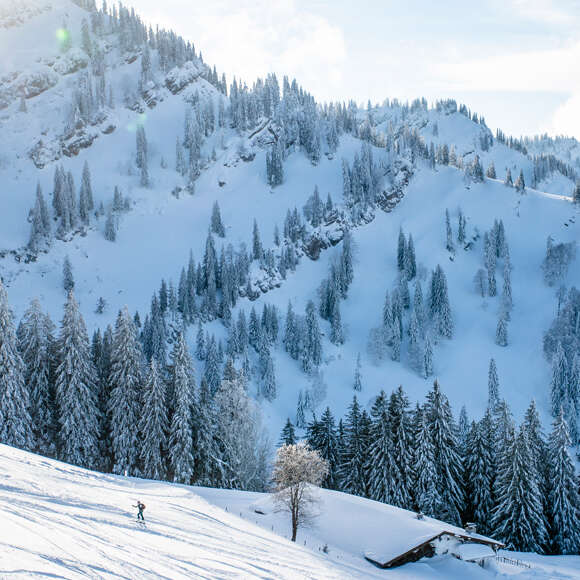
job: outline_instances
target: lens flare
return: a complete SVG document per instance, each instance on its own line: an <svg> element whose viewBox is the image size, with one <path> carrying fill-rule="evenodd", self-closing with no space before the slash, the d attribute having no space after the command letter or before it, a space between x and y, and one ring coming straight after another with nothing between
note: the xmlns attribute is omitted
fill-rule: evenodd
<svg viewBox="0 0 580 580"><path fill-rule="evenodd" d="M137 128L145 126L147 120L147 116L146 113L141 113L130 123L128 124L127 129L128 131L132 132L136 132Z"/></svg>
<svg viewBox="0 0 580 580"><path fill-rule="evenodd" d="M61 50L65 50L69 48L71 40L69 31L65 28L61 28L56 31L56 37Z"/></svg>

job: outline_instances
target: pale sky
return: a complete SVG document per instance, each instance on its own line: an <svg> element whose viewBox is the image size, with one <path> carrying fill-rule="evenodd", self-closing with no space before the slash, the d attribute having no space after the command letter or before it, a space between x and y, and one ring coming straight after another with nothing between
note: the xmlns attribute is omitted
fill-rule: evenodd
<svg viewBox="0 0 580 580"><path fill-rule="evenodd" d="M171 28L194 43L207 62L226 74L229 83L234 75L250 84L257 77L273 72L294 77L319 100L348 100L381 102L386 98L412 99L423 95L430 101L442 97L454 97L485 117L490 128L502 127L505 132L515 135L545 132L572 135L580 139L580 0L452 0L431 1L425 0L229 0L133 0L133 5L146 21Z"/></svg>

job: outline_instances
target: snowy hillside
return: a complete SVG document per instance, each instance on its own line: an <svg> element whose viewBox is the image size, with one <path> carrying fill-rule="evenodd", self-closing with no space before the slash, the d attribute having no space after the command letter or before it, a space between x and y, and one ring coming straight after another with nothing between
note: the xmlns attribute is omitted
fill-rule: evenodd
<svg viewBox="0 0 580 580"><path fill-rule="evenodd" d="M326 544L329 556L356 566L364 552L392 550L396 554L398 548L404 543L403 539L424 533L429 534L431 529L438 531L442 523L429 519L418 521L415 513L361 498L327 490L321 490L321 501L317 516L312 525L300 531L299 540L315 552ZM498 555L529 564L530 570L509 564L495 563L485 570L473 564L467 564L447 555L437 557L378 572L381 577L412 579L433 578L481 578L517 576L523 580L527 578L575 578L578 574L580 557L550 557L500 550ZM278 534L284 535L288 534L286 514L277 512L268 494L204 488L194 488L197 493L212 504L240 513L246 518L254 518L257 524L266 529L272 529ZM374 568L370 567L364 571L370 578Z"/></svg>
<svg viewBox="0 0 580 580"><path fill-rule="evenodd" d="M31 299L37 296L54 319L59 319L65 295L62 289L62 262L69 255L75 278L75 294L90 328L105 327L124 304L144 315L161 279L177 281L191 250L196 258L202 257L213 204L219 202L226 233L224 244L250 243L253 218L257 220L265 247L271 247L274 226L282 227L286 210L303 206L317 184L324 199L329 192L336 204L342 201L341 159L351 160L360 147L358 140L344 134L337 151L314 166L300 153L291 153L284 165L285 182L273 190L265 182L265 151L250 138L226 128L218 129L203 145L204 154L217 153L216 161L206 161L192 197L182 191L178 199L169 193L185 184L175 169L175 137L181 134L187 99L196 93L221 98L215 88L200 78L178 95L160 87L163 101L143 114L117 105L106 114L117 130L96 139L88 149L62 161L78 182L85 160L90 164L95 204L110 204L115 185L130 199L131 211L121 216L115 244L103 238L104 217L68 241L54 240L47 254L40 253L33 263L23 263L22 252L9 253L25 245L31 228L25 217L33 204L37 179L46 193L52 190L54 163L38 171L27 157L27 149L41 133L55 134L65 121L69 88L81 72L61 76L60 84L29 100L27 113L18 112L17 98L3 113L4 148L1 175L4 200L0 245L5 249L0 266L18 320ZM466 189L461 170L443 168L435 172L418 166L404 200L390 215L379 211L371 224L353 230L356 250L354 287L344 306L346 344L337 347L325 345L323 369L334 409L343 410L351 397L351 384L357 352L363 355L364 396L370 398L380 388L390 389L400 384L420 398L426 390L423 382L403 364L371 365L365 356L369 331L379 323L384 295L396 282L395 258L396 238L400 226L416 240L419 261L430 271L440 262L449 278L450 294L457 325L457 338L435 353L435 372L457 407L465 403L473 414L480 410L486 397L485 376L489 357L496 356L502 382L511 385L509 397L516 410L523 410L531 397L546 400L549 369L540 356L541 338L554 315L553 291L543 286L539 268L548 234L563 242L578 239L578 225L567 221L575 214L568 202L530 190L522 197L492 181ZM480 143L490 136L488 128L444 107L425 111L422 106L408 112L392 103L371 112L374 133L387 139L406 128L419 130L426 144L449 144L466 164L478 153L485 168L493 160L499 179L509 167L515 179L521 167L530 183L533 163L519 152L496 142L485 152ZM468 236L490 228L495 218L504 219L514 267L514 320L510 325L511 345L504 350L493 345L498 300L478 301L470 283L481 261L481 239L470 252L459 251L456 262L450 263L444 248L444 209L449 208L454 219L460 206L468 221ZM66 6L74 47L80 44L80 23L86 12L64 0L26 23L20 32L44 39L30 51L12 47L11 69L24 69L39 58L60 55L54 35ZM317 302L317 289L336 250L330 250L314 263L304 259L278 290L266 294L253 304L260 312L263 302L275 304L282 315L290 298L299 312L310 298ZM276 436L286 415L293 416L300 383L304 383L288 356L276 356L280 395L272 412L272 432ZM144 122L149 142L151 187L141 188L131 160L134 153L135 127ZM107 78L117 96L128 76L139 76L138 62L117 65L115 50L107 54L111 68ZM573 182L556 173L551 178L549 192L569 196ZM464 362L474 371L468 397L464 395ZM16 29L0 30L0 40L14 47ZM255 158L243 162L238 152L242 141ZM108 303L104 314L94 314L100 296ZM225 341L227 336L219 325L210 329ZM252 306L243 300L240 307L247 311ZM56 117L49 112L52 105L59 110ZM574 275L567 284L579 284Z"/></svg>
<svg viewBox="0 0 580 580"><path fill-rule="evenodd" d="M1 488L0 501L0 575L8 577L51 575L65 578L98 577L184 578L191 577L224 578L241 577L310 578L315 579L388 577L397 579L438 577L470 579L496 577L495 573L447 556L441 556L387 572L378 570L362 558L361 549L367 541L376 543L383 529L393 526L392 517L385 517L390 507L341 494L325 491L320 517L315 527L302 532L296 545L283 538L286 520L282 514L273 514L266 495L196 488L94 473L0 445ZM554 574L561 578L574 578L580 566L577 557L543 558L522 554L517 557L534 564L530 574L519 574L520 578L547 578ZM350 523L360 516L365 524L366 536L349 534ZM136 523L134 505L138 499L145 503L146 524ZM499 573L522 572L519 568L500 566ZM325 544L329 547L328 555L319 551ZM256 507L267 515L255 514ZM405 525L403 517L396 525Z"/></svg>
<svg viewBox="0 0 580 580"><path fill-rule="evenodd" d="M0 446L0 461L3 473L0 508L3 524L0 528L0 575L7 577L50 575L66 578L92 577L189 578L194 577L217 578L248 577L305 578L333 578L364 577L363 564L357 569L315 554L256 526L251 522L209 504L187 487L102 475ZM133 506L138 499L145 503L146 525L138 524Z"/></svg>

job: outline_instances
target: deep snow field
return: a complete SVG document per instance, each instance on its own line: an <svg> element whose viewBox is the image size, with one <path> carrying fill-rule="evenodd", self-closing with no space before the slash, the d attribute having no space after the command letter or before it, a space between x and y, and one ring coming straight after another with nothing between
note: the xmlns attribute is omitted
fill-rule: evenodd
<svg viewBox="0 0 580 580"><path fill-rule="evenodd" d="M438 578L467 580L517 576L523 580L551 578L572 579L580 575L580 557L550 557L504 552L531 565L530 570L499 564L497 569L487 570L445 555L386 571L377 569L363 558L363 552L370 546L380 545L380 536L392 542L404 525L417 524L411 513L372 501L322 489L318 516L309 529L300 529L296 545L282 536L289 534L288 515L274 512L269 495L194 487L100 474L0 445L0 578L46 577L75 578L278 578L293 579L386 578L396 580ZM145 525L136 522L134 505L139 498L145 505ZM425 526L437 525L436 520L426 519ZM328 554L320 551L327 544ZM256 507L265 514L256 514Z"/></svg>

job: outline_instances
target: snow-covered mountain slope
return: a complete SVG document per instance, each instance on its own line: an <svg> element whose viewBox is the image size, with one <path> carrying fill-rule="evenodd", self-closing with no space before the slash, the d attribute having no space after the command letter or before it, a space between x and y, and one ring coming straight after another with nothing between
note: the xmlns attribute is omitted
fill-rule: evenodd
<svg viewBox="0 0 580 580"><path fill-rule="evenodd" d="M461 562L450 556L440 556L386 572L377 569L363 559L362 551L381 537L381 531L405 525L405 511L336 492L322 491L320 514L312 527L301 529L296 545L281 536L287 533L287 516L273 511L268 495L199 488L99 474L0 445L0 518L0 576L14 578L47 575L71 579L83 577L170 578L373 578L416 579L440 577L444 578L483 579L522 570L500 565L497 571L484 570L475 565ZM533 564L532 570L520 574L519 578L575 578L580 568L579 557L540 557L518 553L518 558ZM134 505L138 499L145 504L145 526L136 522ZM320 551L327 544L328 554Z"/></svg>
<svg viewBox="0 0 580 580"><path fill-rule="evenodd" d="M575 180L559 171L548 172L546 176L540 174L534 183L534 156L547 155L552 156L570 167L578 174L580 170L578 163L579 143L574 139L560 139L541 138L518 140L510 144L510 138L497 139L486 125L483 119L471 114L464 106L457 107L456 101L446 101L433 108L427 108L425 103L412 105L410 109L401 111L400 105L391 103L375 109L371 113L372 122L378 132L385 135L397 133L401 127L407 127L411 130L416 130L426 144L453 146L458 162L466 164L472 161L475 155L479 156L485 168L494 163L498 177L502 180L509 168L514 178L522 170L528 185L532 184L539 189L570 196L574 187ZM365 119L369 116L365 111L360 117Z"/></svg>
<svg viewBox="0 0 580 580"><path fill-rule="evenodd" d="M207 503L191 487L102 475L29 454L0 445L1 476L0 481L0 576L13 578L49 575L64 578L96 577L153 578L353 578L366 576L363 563L357 568L309 551L257 526L252 522ZM133 506L138 498L146 505L144 526L136 521Z"/></svg>
<svg viewBox="0 0 580 580"><path fill-rule="evenodd" d="M177 284L191 249L198 261L202 256L213 204L218 200L227 232L223 244L250 244L253 219L257 221L265 247L273 247L272 234L276 224L281 228L288 209L301 208L317 184L324 199L329 192L335 203L342 204L342 158L351 163L362 142L352 134L342 134L338 150L313 165L302 152L291 152L284 163L285 182L272 190L266 183L266 150L259 134L222 127L207 136L203 144L201 170L192 196L182 189L177 197L171 193L187 181L175 169L175 141L182 138L185 112L196 93L218 101L226 98L202 77L196 77L177 95L167 88L165 75L156 78L154 106L150 108L125 88L137 86L142 55L139 51L122 52L111 35L105 37L106 79L114 94L114 107L105 107L105 121L85 128L89 134L96 126L100 135L74 157L62 156L40 168L33 163L29 153L39 141L59 144L72 94L85 69L70 72L55 64L65 60L55 36L65 17L71 32L72 51L81 50L81 21L91 15L69 0L52 1L50 10L28 11L17 27L0 29L0 46L10 48L11 59L4 63L4 88L14 86L9 73L25 74L39 66L57 82L26 101L27 112L20 112L16 93L0 114L0 206L0 271L18 319L36 295L55 321L60 319L65 295L62 285L62 263L67 254L72 262L76 295L90 329L107 326L125 304L144 315L162 278ZM328 393L316 411L328 404L341 415L351 399L356 354L362 353L363 401L366 406L382 387L388 391L400 384L417 400L423 397L429 385L410 365L403 348L402 362L372 361L367 352L368 332L380 322L385 290L392 290L396 281L396 244L399 226L414 236L424 294L430 270L441 264L447 276L456 332L452 341L442 341L435 347L434 370L456 410L464 403L475 417L485 407L488 358L497 360L502 394L519 414L535 396L547 417L549 366L542 355L541 340L555 313L554 289L544 286L540 267L548 234L563 242L579 239L576 211L569 201L573 181L556 172L522 196L500 182L509 167L515 179L521 168L529 185L534 165L528 156L499 142L481 146L490 133L484 125L445 107L426 109L389 104L371 111L371 129L379 141L417 129L426 146L448 144L465 165L478 154L485 168L493 160L499 180L466 185L461 169L437 165L435 172L419 159L402 202L389 214L378 210L373 221L352 230L356 248L354 281L346 301L341 305L346 342L339 347L329 343L330 326L321 321L324 333L322 370ZM95 205L110 206L115 185L130 199L131 210L121 215L116 243L103 239L104 215L64 240L53 239L47 252L30 258L24 250L29 234L28 212L33 205L37 180L50 202L55 167L60 163L73 174L78 187L85 160L91 168ZM455 236L458 208L466 215L468 239L491 228L495 217L504 221L511 254L514 308L509 326L509 346L502 348L493 343L500 298L479 299L473 287L473 275L483 265L481 236L469 251L458 249L452 262L445 248L444 211L449 208ZM312 261L305 258L278 288L251 302L243 297L236 308L246 310L271 302L283 314L290 299L299 313L310 299L318 303L318 288L341 244ZM307 388L310 380L278 344L274 349L278 386L277 400L261 404L275 440L287 416L294 417L298 392ZM150 187L140 187L135 161L135 130L144 125L148 137ZM216 320L204 326L225 341L228 331ZM580 269L572 267L564 284L580 284ZM109 304L103 315L94 313L99 296ZM388 156L380 147L372 148L377 161ZM359 109L357 118L364 123L368 113ZM548 142L544 152L557 153ZM41 0L29 6L48 7ZM205 363L197 361L198 377ZM39 37L33 46L25 39Z"/></svg>

